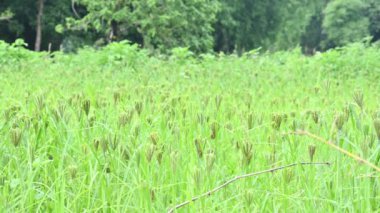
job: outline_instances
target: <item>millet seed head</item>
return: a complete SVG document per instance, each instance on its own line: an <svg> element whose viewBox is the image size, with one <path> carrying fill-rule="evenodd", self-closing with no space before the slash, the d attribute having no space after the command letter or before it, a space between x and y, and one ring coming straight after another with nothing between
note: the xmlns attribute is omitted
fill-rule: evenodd
<svg viewBox="0 0 380 213"><path fill-rule="evenodd" d="M214 122L211 124L211 137L210 135L211 139L215 139L218 131L218 123Z"/></svg>
<svg viewBox="0 0 380 213"><path fill-rule="evenodd" d="M147 149L146 152L146 157L148 162L151 162L152 159L156 150L156 146L154 144L150 144Z"/></svg>
<svg viewBox="0 0 380 213"><path fill-rule="evenodd" d="M202 158L203 156L203 152L205 145L205 143L200 139L195 139L194 142L196 149L198 157L198 158Z"/></svg>
<svg viewBox="0 0 380 213"><path fill-rule="evenodd" d="M339 130L341 130L346 121L345 117L343 113L338 113L337 115L336 113L334 124L335 122L335 127Z"/></svg>
<svg viewBox="0 0 380 213"><path fill-rule="evenodd" d="M100 142L100 140L98 139L94 139L93 143L95 151L96 150L98 150Z"/></svg>
<svg viewBox="0 0 380 213"><path fill-rule="evenodd" d="M319 120L319 112L317 111L313 111L311 115L314 122L314 123L318 124Z"/></svg>
<svg viewBox="0 0 380 213"><path fill-rule="evenodd" d="M216 159L215 151L213 150L208 150L206 156L206 162L208 171L211 171L212 168Z"/></svg>
<svg viewBox="0 0 380 213"><path fill-rule="evenodd" d="M151 133L150 138L151 142L155 145L157 145L159 138L157 133L156 132L152 132L154 133Z"/></svg>
<svg viewBox="0 0 380 213"><path fill-rule="evenodd" d="M280 128L283 118L283 116L278 114L274 114L272 117L272 127L277 130Z"/></svg>
<svg viewBox="0 0 380 213"><path fill-rule="evenodd" d="M135 105L135 109L139 116L141 113L143 108L143 104L140 100L139 102L136 102Z"/></svg>
<svg viewBox="0 0 380 213"><path fill-rule="evenodd" d="M121 93L119 91L115 91L113 95L114 103L115 104L116 104L120 101L121 97Z"/></svg>
<svg viewBox="0 0 380 213"><path fill-rule="evenodd" d="M242 146L243 159L244 161L247 165L250 164L253 154L253 146L250 142L246 141L245 140Z"/></svg>
<svg viewBox="0 0 380 213"><path fill-rule="evenodd" d="M312 145L309 145L308 149L310 161L312 162L313 161L316 149L316 146Z"/></svg>
<svg viewBox="0 0 380 213"><path fill-rule="evenodd" d="M375 130L378 140L380 140L380 118L376 118L374 121L374 126Z"/></svg>
<svg viewBox="0 0 380 213"><path fill-rule="evenodd" d="M16 147L20 144L22 137L22 133L21 128L20 130L17 126L17 128L12 128L10 132L11 137L11 141L14 146Z"/></svg>
<svg viewBox="0 0 380 213"><path fill-rule="evenodd" d="M253 128L254 118L254 117L253 113L249 113L247 122L248 124L248 128L249 130Z"/></svg>
<svg viewBox="0 0 380 213"><path fill-rule="evenodd" d="M356 90L354 93L353 98L356 104L361 108L365 107L364 106L364 102L363 93L361 90Z"/></svg>
<svg viewBox="0 0 380 213"><path fill-rule="evenodd" d="M90 110L91 104L90 100L86 99L86 101L85 99L82 105L82 107L88 117Z"/></svg>

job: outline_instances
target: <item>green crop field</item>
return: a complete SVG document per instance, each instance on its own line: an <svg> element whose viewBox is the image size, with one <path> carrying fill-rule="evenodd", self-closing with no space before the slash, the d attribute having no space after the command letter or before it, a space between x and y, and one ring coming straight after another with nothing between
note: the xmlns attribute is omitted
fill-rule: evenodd
<svg viewBox="0 0 380 213"><path fill-rule="evenodd" d="M299 50L266 54L252 51L240 57L208 54L195 57L185 49L176 48L170 57L154 57L132 45L121 43L114 43L99 51L84 49L73 55L58 53L33 53L16 46L0 45L0 69L0 212L164 212L180 203L211 190L236 176L303 162L327 162L331 165L300 165L236 181L216 192L180 208L176 212L375 212L380 210L380 182L378 168L380 161L380 49L357 44L308 57L302 55ZM330 141L330 145L308 135L292 134L302 130ZM332 147L331 143L347 151L348 155ZM369 163L353 159L352 155L358 156Z"/></svg>

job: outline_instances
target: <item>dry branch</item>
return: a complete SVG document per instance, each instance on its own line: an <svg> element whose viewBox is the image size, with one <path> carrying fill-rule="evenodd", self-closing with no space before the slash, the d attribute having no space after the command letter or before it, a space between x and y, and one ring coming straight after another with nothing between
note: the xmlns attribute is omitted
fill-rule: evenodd
<svg viewBox="0 0 380 213"><path fill-rule="evenodd" d="M223 184L209 191L197 196L193 197L192 199L179 204L170 209L169 209L168 213L171 213L178 209L191 203L199 199L204 197L209 196L225 187L230 184L240 179L242 179L267 173L271 173L280 170L299 165L329 165L331 164L327 162L317 163L307 163L301 162L303 163L295 163L288 165L270 169L253 173L237 176L229 180Z"/></svg>
<svg viewBox="0 0 380 213"><path fill-rule="evenodd" d="M76 17L80 19L81 18L77 12L75 8L75 2L76 4L75 0L72 0L71 2L71 6L72 10Z"/></svg>
<svg viewBox="0 0 380 213"><path fill-rule="evenodd" d="M360 162L360 163L364 163L366 165L374 169L378 172L380 172L380 168L379 167L364 159L359 156L352 153L344 149L343 149L336 145L332 142L321 137L304 130L298 130L300 131L290 132L292 133L287 133L287 135L291 134L296 135L302 135L307 136L325 144L346 155Z"/></svg>

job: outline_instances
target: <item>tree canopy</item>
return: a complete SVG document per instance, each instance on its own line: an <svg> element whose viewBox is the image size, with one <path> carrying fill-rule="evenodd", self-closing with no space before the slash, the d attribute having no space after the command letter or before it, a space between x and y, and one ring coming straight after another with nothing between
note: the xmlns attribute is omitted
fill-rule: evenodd
<svg viewBox="0 0 380 213"><path fill-rule="evenodd" d="M167 53L174 47L185 47L196 53L201 53L214 51L230 53L235 52L240 53L258 48L266 50L284 50L301 46L305 53L312 53L317 50L321 51L338 46L346 45L351 42L360 41L369 36L375 41L380 39L380 4L375 0L288 0L284 1L266 0L117 0L113 1L103 0L64 0L60 1L46 0L3 0L0 4L0 39L11 43L18 38L23 38L30 48L46 50L50 49L54 50L61 49L68 51L72 51L84 45L101 46L114 41L129 40L152 52Z"/></svg>

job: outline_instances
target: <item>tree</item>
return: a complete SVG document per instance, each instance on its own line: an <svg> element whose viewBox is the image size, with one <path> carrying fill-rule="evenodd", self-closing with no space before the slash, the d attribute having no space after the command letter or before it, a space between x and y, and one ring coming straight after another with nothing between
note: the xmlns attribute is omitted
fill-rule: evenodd
<svg viewBox="0 0 380 213"><path fill-rule="evenodd" d="M65 18L73 15L71 8L71 0L59 0L61 1L51 0L2 0L0 3L0 8L9 8L9 11L13 14L12 18L5 21L0 22L0 39L12 43L18 38L23 38L28 45L28 48L34 49L39 46L40 49L47 50L51 43L52 50L57 50L62 42L64 36L55 32L55 26L63 22ZM41 12L39 15L39 8ZM43 3L41 8L41 3Z"/></svg>
<svg viewBox="0 0 380 213"><path fill-rule="evenodd" d="M44 4L44 0L38 0L37 5L37 12L38 10L36 21L36 34L35 49L33 50L37 51L40 51L41 47L42 31L42 22L43 12Z"/></svg>
<svg viewBox="0 0 380 213"><path fill-rule="evenodd" d="M373 41L380 40L380 7L379 0L288 0L284 1L270 0L59 0L0 0L0 7L0 27L0 39L12 43L18 38L23 38L30 49L41 50L47 50L52 45L52 50L63 49L71 52L84 45L101 46L114 41L128 40L154 52L167 53L174 47L184 47L196 53L215 51L222 51L228 53L236 52L240 54L246 51L259 48L272 51L289 49L301 45L304 52L311 54L316 50L323 50L361 40L364 36L372 36Z"/></svg>
<svg viewBox="0 0 380 213"><path fill-rule="evenodd" d="M82 0L78 2L87 8L88 14L79 20L69 19L66 26L72 30L82 30L94 29L104 35L103 38L108 41L127 39L139 43L144 47L150 49L158 49L162 52L166 52L169 49L180 46L185 47L189 47L191 51L200 52L208 51L212 48L213 42L212 33L213 29L212 27L218 7L218 0L191 0L185 1L163 0L119 0L115 1L101 0Z"/></svg>
<svg viewBox="0 0 380 213"><path fill-rule="evenodd" d="M327 36L324 46L327 48L337 46L341 46L346 45L351 42L356 42L370 35L369 28L370 23L368 18L365 13L368 6L363 1L359 0L336 0L330 2L325 9L324 12L323 28Z"/></svg>
<svg viewBox="0 0 380 213"><path fill-rule="evenodd" d="M321 6L324 1L318 0L308 0L310 1L300 0L277 1L271 0L221 0L221 9L218 14L215 29L216 51L232 52L234 50L240 53L249 50L261 47L267 50L276 50L293 48L300 44L301 36L305 31L308 24L312 17Z"/></svg>
<svg viewBox="0 0 380 213"><path fill-rule="evenodd" d="M324 18L323 13L324 10L329 1L330 0L320 0L322 1L317 1L315 5L314 6L314 11L310 13L312 15L301 36L300 45L304 54L312 55L313 54L317 51L321 51L322 49L321 44L322 42L325 38L326 37L323 31L322 23Z"/></svg>
<svg viewBox="0 0 380 213"><path fill-rule="evenodd" d="M319 23L320 22L321 14L327 3L325 2L328 0L287 0L289 1L284 1L282 5L279 5L280 11L277 13L281 14L281 22L279 30L276 34L276 40L274 44L276 49L279 50L293 48L301 44L306 35L310 38L311 37L317 37L314 39L318 39L321 35Z"/></svg>
<svg viewBox="0 0 380 213"><path fill-rule="evenodd" d="M380 5L378 1L379 0L369 0L368 5L368 13L370 24L369 28L371 36L373 36L373 41L375 41L380 40Z"/></svg>
<svg viewBox="0 0 380 213"><path fill-rule="evenodd" d="M230 0L224 0L220 2L222 3L221 10L218 15L218 19L215 28L215 36L218 45L214 49L218 51L231 52L233 49L240 53L249 50L260 47L269 47L274 38L280 22L280 17L278 13L278 1L270 0L242 0L238 1Z"/></svg>

